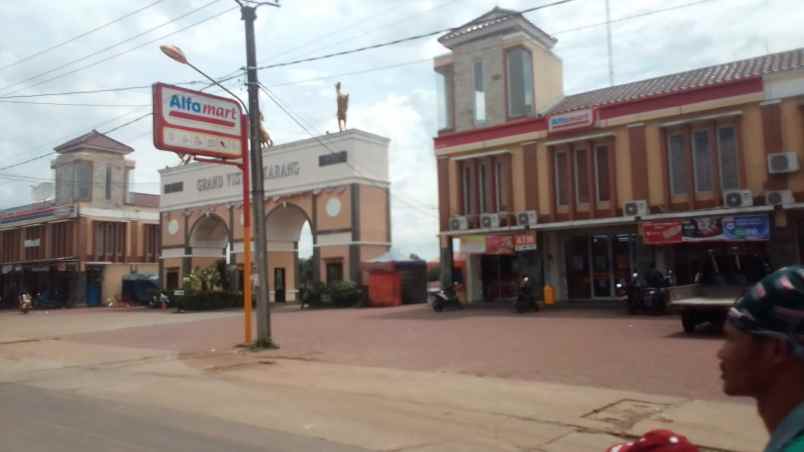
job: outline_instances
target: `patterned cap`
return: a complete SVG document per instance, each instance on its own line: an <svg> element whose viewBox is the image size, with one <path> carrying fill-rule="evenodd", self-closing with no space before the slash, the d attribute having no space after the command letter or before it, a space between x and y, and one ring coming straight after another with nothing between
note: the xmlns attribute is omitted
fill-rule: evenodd
<svg viewBox="0 0 804 452"><path fill-rule="evenodd" d="M767 276L746 291L736 302L729 316L730 322L739 329L753 334L772 333L780 333L793 338L804 333L804 267L797 265L782 268Z"/></svg>

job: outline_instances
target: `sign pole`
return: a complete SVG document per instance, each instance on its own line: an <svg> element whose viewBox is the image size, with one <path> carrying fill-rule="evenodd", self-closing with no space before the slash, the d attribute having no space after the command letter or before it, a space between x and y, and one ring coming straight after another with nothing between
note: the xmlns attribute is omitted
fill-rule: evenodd
<svg viewBox="0 0 804 452"><path fill-rule="evenodd" d="M243 276L244 316L244 344L251 344L252 340L252 256L251 245L252 241L251 234L251 207L249 191L250 189L249 166L248 150L244 147L241 167L242 171L243 205L242 211L243 217L243 224L244 268Z"/></svg>

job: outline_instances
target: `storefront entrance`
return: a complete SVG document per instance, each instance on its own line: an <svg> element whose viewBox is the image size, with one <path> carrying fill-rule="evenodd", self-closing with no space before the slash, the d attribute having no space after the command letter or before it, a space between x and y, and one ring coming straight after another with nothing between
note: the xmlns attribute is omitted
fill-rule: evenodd
<svg viewBox="0 0 804 452"><path fill-rule="evenodd" d="M637 235L632 233L606 233L577 235L566 240L564 244L565 248L566 270L569 299L605 299L619 296L618 287L624 287L625 283L635 267L637 259Z"/></svg>
<svg viewBox="0 0 804 452"><path fill-rule="evenodd" d="M483 284L483 300L488 301L495 301L516 298L517 283L514 268L515 257L511 255L483 255L481 258L481 277Z"/></svg>

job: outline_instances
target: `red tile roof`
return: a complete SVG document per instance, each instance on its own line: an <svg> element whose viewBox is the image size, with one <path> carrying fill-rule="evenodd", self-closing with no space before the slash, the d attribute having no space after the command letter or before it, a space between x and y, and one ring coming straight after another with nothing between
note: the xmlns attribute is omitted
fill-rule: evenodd
<svg viewBox="0 0 804 452"><path fill-rule="evenodd" d="M448 33L438 38L439 42L449 47L447 43L454 39L481 32L495 25L519 19L523 20L521 26L534 35L542 37L546 46L551 47L556 44L557 40L525 18L522 14L517 11L498 7L494 7L493 9L479 17L453 29Z"/></svg>
<svg viewBox="0 0 804 452"><path fill-rule="evenodd" d="M158 208L160 205L160 195L141 193L135 192L131 192L131 204L138 207L151 208Z"/></svg>
<svg viewBox="0 0 804 452"><path fill-rule="evenodd" d="M56 152L63 153L85 149L111 152L121 154L128 154L134 151L131 147L93 129L92 131L68 141L54 148Z"/></svg>
<svg viewBox="0 0 804 452"><path fill-rule="evenodd" d="M804 69L804 48L792 50L688 71L625 84L572 95L565 98L546 114L558 114L581 109L626 103L669 94L673 94L754 78L773 73Z"/></svg>

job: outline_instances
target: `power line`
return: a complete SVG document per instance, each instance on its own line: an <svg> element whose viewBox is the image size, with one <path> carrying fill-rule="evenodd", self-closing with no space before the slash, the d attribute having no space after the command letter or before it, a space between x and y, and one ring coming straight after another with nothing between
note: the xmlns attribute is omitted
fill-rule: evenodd
<svg viewBox="0 0 804 452"><path fill-rule="evenodd" d="M261 66L256 69L260 70L269 69L316 61L362 52L426 38L439 34L456 31L463 26L444 28L402 38L361 47L317 56ZM553 2L517 11L507 15L501 16L496 19L502 19L508 17L513 17L540 10L569 3L577 0L559 0Z"/></svg>
<svg viewBox="0 0 804 452"><path fill-rule="evenodd" d="M9 165L0 168L0 171L4 171L30 163L56 154L56 151L50 151L19 162ZM125 123L108 130L102 133L107 134L118 130L135 123L153 114L149 112ZM135 112L136 111L130 111L95 125L92 129L96 129L111 122L113 122ZM209 84L200 90L203 91L216 85L213 84ZM70 138L75 134L63 137L59 139L59 141Z"/></svg>
<svg viewBox="0 0 804 452"><path fill-rule="evenodd" d="M605 22L600 22L562 30L552 33L555 34L561 34L579 31L604 25L616 23L657 14L676 10L720 0L698 0L665 8L657 9L622 17Z"/></svg>
<svg viewBox="0 0 804 452"><path fill-rule="evenodd" d="M403 18L383 23L378 23L366 30L357 29L347 32L342 38L333 41L328 38L337 37L337 32L346 28L350 28L354 25L363 23L370 19L374 22L379 18L395 12L396 10L392 8L387 8L381 15L373 14L359 20L349 25L342 27L334 32L325 33L318 36L305 44L280 53L275 55L273 59L291 52L296 49L305 47L312 42L323 42L324 46L316 46L319 52L336 46L344 42L364 38L368 35L368 31L377 29L388 30L396 25L407 21L414 17L424 13L428 13L452 3L458 0L446 0L427 10L408 15ZM359 33L357 37L352 36L355 32ZM306 55L312 52L305 52Z"/></svg>
<svg viewBox="0 0 804 452"><path fill-rule="evenodd" d="M129 37L96 51L73 60L17 82L6 86L0 89L1 92L11 88L42 77L57 71L73 65L132 41L193 14L222 0L212 0L212 1L181 15L180 15L161 24Z"/></svg>
<svg viewBox="0 0 804 452"><path fill-rule="evenodd" d="M120 108L138 108L149 107L152 105L136 104L104 104L82 103L69 103L47 102L11 100L0 99L0 103L13 104L36 105L62 106L79 107L97 107Z"/></svg>
<svg viewBox="0 0 804 452"><path fill-rule="evenodd" d="M386 70L428 62L432 62L432 58L424 58L390 65L373 67L355 71L342 73L302 80L295 80L271 85L275 88L280 87L298 85L306 83L331 79L348 76L359 75L374 72Z"/></svg>
<svg viewBox="0 0 804 452"><path fill-rule="evenodd" d="M239 8L233 7L222 11L197 22L191 24L172 32L130 48L126 50L86 65L80 66L77 68L34 83L29 85L28 88L39 86L75 73L98 65L118 57L132 52L148 45L184 31L190 28L200 25L234 10ZM80 59L25 80L3 88L3 90L18 85L68 66L70 66L76 62L86 60L87 56ZM7 95L15 94L21 90L4 93ZM206 5L218 2L221 0L214 0ZM185 17L192 13L188 13L181 17ZM98 51L90 56L97 55Z"/></svg>
<svg viewBox="0 0 804 452"><path fill-rule="evenodd" d="M125 14L111 21L96 27L88 31L62 42L49 47L17 60L4 66L0 67L0 71L2 71L30 60L34 58L73 42L122 21L143 11L163 2L165 0L157 0L149 4L140 8Z"/></svg>
<svg viewBox="0 0 804 452"><path fill-rule="evenodd" d="M140 121L145 118L152 116L153 112L149 112L140 116L121 125L115 127L111 129L105 131L100 133L107 134L108 134L123 128Z"/></svg>
<svg viewBox="0 0 804 452"><path fill-rule="evenodd" d="M336 152L326 143L320 139L320 136L311 132L307 126L303 124L302 120L296 117L297 116L288 109L278 97L273 94L267 87L259 83L259 87L269 98L273 102L300 127L309 135L325 148L332 154ZM430 210L404 198L397 194L391 193L393 197L414 209L420 210L420 212L428 216L435 216L431 210L438 210L434 207L430 207ZM365 177L365 173L350 162L346 161L346 165L353 169L357 173Z"/></svg>
<svg viewBox="0 0 804 452"><path fill-rule="evenodd" d="M137 85L125 87L90 90L56 92L20 95L0 96L0 100L56 96L112 93L137 90L151 89L151 85ZM275 87L288 86L329 79L378 71L432 61L431 57L402 63L370 68L363 70L336 74L315 78L300 80L295 80L271 85ZM611 24L685 8L718 0L698 0L671 7L648 11L611 20ZM607 24L607 22L598 22L555 32L551 34L563 34L593 28ZM223 82L239 77L242 67L217 79ZM207 82L201 80L174 82L178 85L195 85Z"/></svg>

